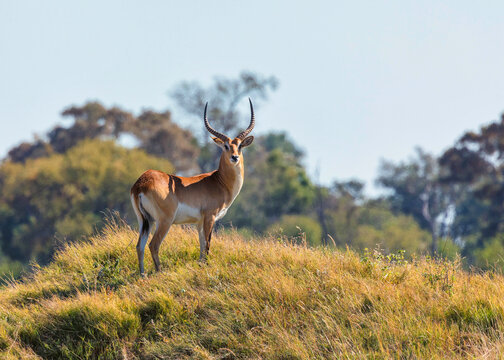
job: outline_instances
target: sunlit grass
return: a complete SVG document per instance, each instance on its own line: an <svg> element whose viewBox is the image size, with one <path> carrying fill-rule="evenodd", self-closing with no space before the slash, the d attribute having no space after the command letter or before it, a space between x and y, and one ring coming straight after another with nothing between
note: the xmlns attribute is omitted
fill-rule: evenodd
<svg viewBox="0 0 504 360"><path fill-rule="evenodd" d="M195 230L173 227L161 248L162 272L154 273L151 258L146 259L147 278L138 276L135 246L137 233L125 226L111 223L101 235L93 237L86 243L68 245L58 252L50 266L35 269L33 274L0 290L0 357L11 358L149 358L199 358L203 359L238 358L293 359L329 358L452 358L497 357L504 348L504 278L496 273L470 274L460 269L458 263L424 259L406 262L400 254L386 257L372 252L362 254L326 249L313 249L270 238L246 241L236 231L214 236L208 265L198 263L199 247Z"/></svg>

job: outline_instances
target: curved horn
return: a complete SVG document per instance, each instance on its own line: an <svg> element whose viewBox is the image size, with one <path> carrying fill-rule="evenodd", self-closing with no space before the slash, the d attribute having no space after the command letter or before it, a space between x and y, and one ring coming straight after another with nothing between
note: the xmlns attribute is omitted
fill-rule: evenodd
<svg viewBox="0 0 504 360"><path fill-rule="evenodd" d="M243 140L253 129L255 125L255 117L252 102L250 98L249 99L251 114L251 118L250 123L247 129L239 133L237 137L238 138L241 140Z"/></svg>
<svg viewBox="0 0 504 360"><path fill-rule="evenodd" d="M207 111L208 101L205 106L204 113L204 124L206 128L210 133L224 141L228 141L228 137L218 132L211 127L207 118Z"/></svg>

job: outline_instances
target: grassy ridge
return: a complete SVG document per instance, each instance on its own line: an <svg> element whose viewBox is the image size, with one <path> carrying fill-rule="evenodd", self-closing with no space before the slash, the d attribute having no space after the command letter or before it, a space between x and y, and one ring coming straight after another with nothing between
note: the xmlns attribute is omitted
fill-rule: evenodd
<svg viewBox="0 0 504 360"><path fill-rule="evenodd" d="M164 270L144 278L138 277L135 244L137 234L128 227L113 225L87 243L69 246L58 252L53 263L37 270L23 282L9 284L0 290L0 358L153 358L195 358L208 359L241 358L294 359L325 358L427 358L496 357L504 351L504 277L493 273L470 274L460 270L457 264L425 260L405 262L401 255L385 257L372 252L360 256L352 252L311 249L266 239L247 242L234 232L215 236L208 265L200 266L197 261L199 254L196 232L175 226L163 244L161 260ZM145 269L152 269L152 262L148 258Z"/></svg>

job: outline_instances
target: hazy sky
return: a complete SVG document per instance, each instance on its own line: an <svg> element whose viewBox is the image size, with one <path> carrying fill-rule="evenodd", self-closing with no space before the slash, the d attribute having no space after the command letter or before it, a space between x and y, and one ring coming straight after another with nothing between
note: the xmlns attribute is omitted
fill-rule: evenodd
<svg viewBox="0 0 504 360"><path fill-rule="evenodd" d="M306 162L312 175L318 163L323 182L356 177L372 184L381 158L396 160L407 159L418 145L437 154L449 146L467 129L476 130L483 124L498 118L504 107L504 2L500 1L264 1L37 1L1 0L0 8L0 157L11 147L44 132L62 119L59 114L66 106L96 99L107 105L117 105L137 113L143 108L175 109L174 102L166 93L182 80L195 80L207 85L215 75L235 77L244 69L275 76L280 80L280 86L267 103L257 109L257 133L269 130L287 130L307 154ZM186 114L174 110L175 119L183 120ZM245 100L240 106L248 108Z"/></svg>

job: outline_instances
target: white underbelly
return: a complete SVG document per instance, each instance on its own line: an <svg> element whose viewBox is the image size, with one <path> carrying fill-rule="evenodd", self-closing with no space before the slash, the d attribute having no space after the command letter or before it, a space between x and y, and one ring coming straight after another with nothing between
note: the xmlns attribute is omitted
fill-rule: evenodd
<svg viewBox="0 0 504 360"><path fill-rule="evenodd" d="M176 212L175 217L173 222L174 224L197 223L201 218L201 212L198 208L192 207L184 203L179 203Z"/></svg>

